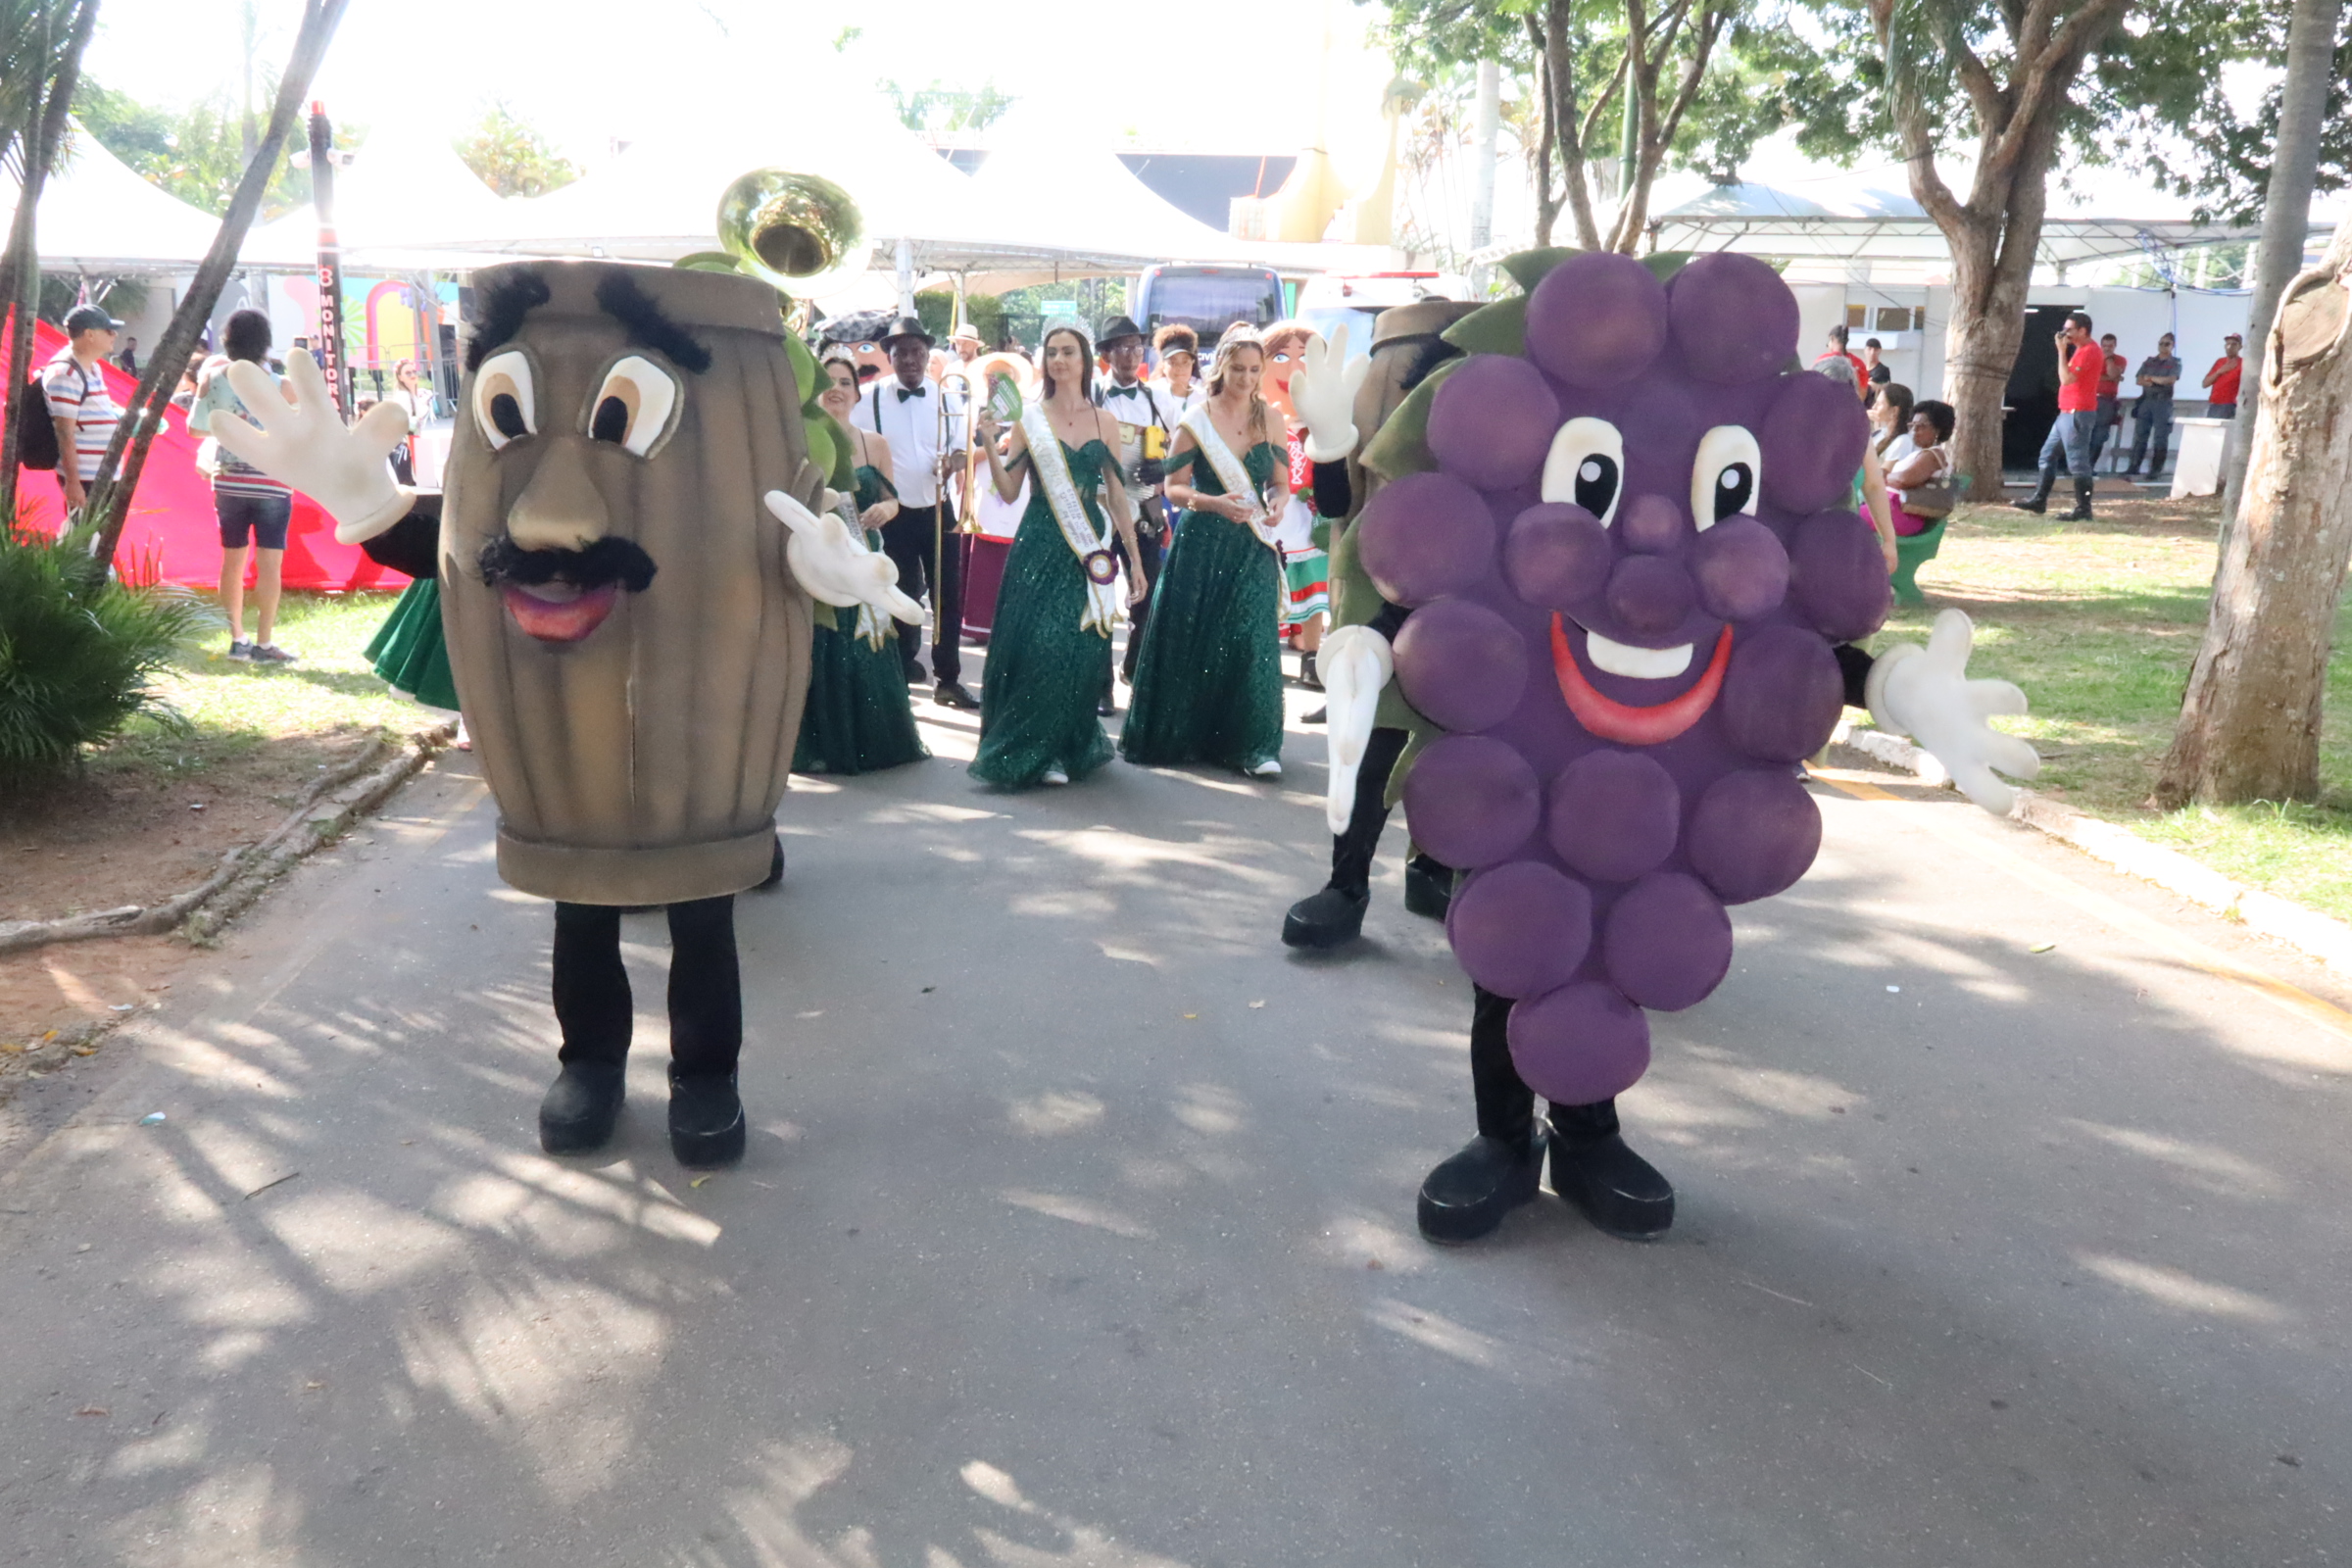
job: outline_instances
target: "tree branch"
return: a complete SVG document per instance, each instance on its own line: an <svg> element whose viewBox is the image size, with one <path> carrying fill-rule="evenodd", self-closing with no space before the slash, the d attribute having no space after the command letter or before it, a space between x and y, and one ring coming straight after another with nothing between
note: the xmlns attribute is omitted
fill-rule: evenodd
<svg viewBox="0 0 2352 1568"><path fill-rule="evenodd" d="M1579 243L1586 250L1598 250L1600 245L1586 175L1586 165L1582 146L1557 135L1558 129L1582 124L1576 109L1574 78L1574 52L1568 36L1570 0L1546 0L1543 29L1544 52L1551 83L1555 138L1559 143L1567 199L1577 228Z"/></svg>
<svg viewBox="0 0 2352 1568"><path fill-rule="evenodd" d="M265 137L247 167L212 245L175 311L162 340L150 351L146 369L110 444L84 512L85 520L96 519L100 530L94 552L101 561L111 561L120 541L145 461L172 393L234 264L251 221L259 208L313 79L349 0L305 0L303 19L287 69L281 78Z"/></svg>

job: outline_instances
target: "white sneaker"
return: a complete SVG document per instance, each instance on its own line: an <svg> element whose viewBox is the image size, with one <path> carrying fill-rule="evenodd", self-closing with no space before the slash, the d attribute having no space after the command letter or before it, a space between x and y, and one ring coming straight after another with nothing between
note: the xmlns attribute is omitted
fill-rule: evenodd
<svg viewBox="0 0 2352 1568"><path fill-rule="evenodd" d="M1049 786L1066 786L1070 781L1068 773L1060 766L1051 766L1040 775L1040 783Z"/></svg>
<svg viewBox="0 0 2352 1568"><path fill-rule="evenodd" d="M1282 766L1277 759L1268 759L1248 769L1248 777L1266 779L1279 778L1282 773Z"/></svg>

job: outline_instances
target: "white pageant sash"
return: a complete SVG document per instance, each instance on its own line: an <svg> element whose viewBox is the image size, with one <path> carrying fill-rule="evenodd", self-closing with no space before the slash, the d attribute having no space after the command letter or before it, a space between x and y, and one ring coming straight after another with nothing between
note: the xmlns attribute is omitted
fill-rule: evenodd
<svg viewBox="0 0 2352 1568"><path fill-rule="evenodd" d="M1089 519L1071 474L1063 449L1041 400L1022 410L1021 418L1033 470L1062 534L1081 564L1087 584L1087 605L1081 618L1081 627L1110 636L1118 606L1116 590L1118 564L1109 547L1113 529L1107 520L1099 532Z"/></svg>
<svg viewBox="0 0 2352 1568"><path fill-rule="evenodd" d="M886 637L893 634L891 622L877 613L871 605L861 602L857 607L853 635L864 638L872 649L879 650L884 646ZM853 537L879 553L878 534L864 529L859 521L854 495L841 496L835 514L841 516ZM838 630L841 612L848 607L833 607Z"/></svg>
<svg viewBox="0 0 2352 1568"><path fill-rule="evenodd" d="M1254 535L1281 559L1283 549L1276 536L1276 519L1269 513L1266 498L1250 479L1244 463L1235 456L1216 428L1205 401L1185 414L1181 426L1191 431L1228 495L1249 498L1256 510L1248 526Z"/></svg>

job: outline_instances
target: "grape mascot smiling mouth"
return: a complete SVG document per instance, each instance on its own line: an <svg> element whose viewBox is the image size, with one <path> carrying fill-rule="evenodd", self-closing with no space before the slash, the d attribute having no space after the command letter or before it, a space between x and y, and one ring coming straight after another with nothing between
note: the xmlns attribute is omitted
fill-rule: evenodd
<svg viewBox="0 0 2352 1568"><path fill-rule="evenodd" d="M1985 714L2024 709L2014 686L1965 680L1967 621L1950 611L1928 651L1898 648L1874 662L1851 643L1882 624L1891 592L1876 533L1852 509L1868 427L1853 390L1794 368L1799 306L1774 270L1749 257L1651 258L1551 252L1512 260L1527 294L1457 319L1417 368L1358 455L1355 517L1334 559L1345 604L1320 662L1331 691L1335 884L1293 911L1287 942L1330 946L1361 925L1362 892L1340 881L1349 838L1377 837L1381 779L1357 780L1357 768L1394 769L1418 850L1461 873L1446 915L1449 945L1477 987L1471 1054L1481 1136L1432 1173L1421 1194L1421 1227L1433 1240L1468 1241L1534 1195L1547 1151L1555 1189L1613 1234L1652 1237L1672 1223L1672 1187L1622 1140L1613 1102L1649 1064L1648 1010L1690 1007L1723 981L1734 948L1727 906L1783 892L1811 866L1822 823L1798 765L1826 744L1849 696L1936 753L1981 805L2006 810L2011 793L1986 768L2031 776L2032 749L1984 727ZM1343 426L1336 367L1308 364L1294 393L1308 420ZM1393 677L1416 750L1379 746L1374 704ZM1317 429L1319 458L1355 430Z"/></svg>

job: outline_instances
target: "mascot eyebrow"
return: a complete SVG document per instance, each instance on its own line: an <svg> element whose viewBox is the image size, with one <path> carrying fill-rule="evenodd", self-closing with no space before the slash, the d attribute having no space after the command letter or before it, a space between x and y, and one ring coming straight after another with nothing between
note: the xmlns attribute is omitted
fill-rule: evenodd
<svg viewBox="0 0 2352 1568"><path fill-rule="evenodd" d="M595 295L599 307L625 326L629 343L658 350L688 372L699 374L709 369L712 359L709 350L686 330L671 320L625 270L613 270L596 286Z"/></svg>
<svg viewBox="0 0 2352 1568"><path fill-rule="evenodd" d="M668 318L629 275L618 270L609 272L595 289L598 307L624 326L629 343L655 349L691 373L703 373L711 364L710 352L689 332ZM484 291L478 302L480 324L467 342L466 368L475 370L491 352L516 336L529 310L548 303L552 295L546 281L536 272L523 271Z"/></svg>

